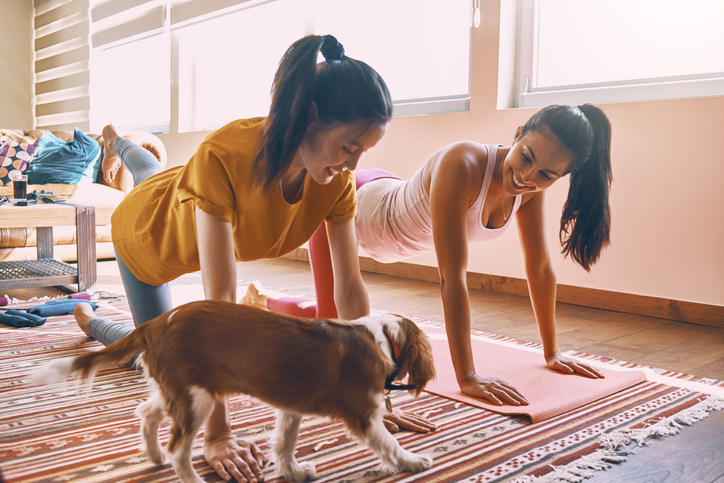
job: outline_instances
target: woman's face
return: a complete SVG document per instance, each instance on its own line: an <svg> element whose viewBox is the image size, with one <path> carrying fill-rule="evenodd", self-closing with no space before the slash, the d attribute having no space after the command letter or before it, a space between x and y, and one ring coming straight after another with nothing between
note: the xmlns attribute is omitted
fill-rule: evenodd
<svg viewBox="0 0 724 483"><path fill-rule="evenodd" d="M521 136L519 128L515 143L506 156L503 163L502 176L503 187L508 194L515 195L543 191L567 173L568 168L572 160L571 154L551 132L547 129L542 132L528 132Z"/></svg>
<svg viewBox="0 0 724 483"><path fill-rule="evenodd" d="M376 145L383 136L386 129L387 123L374 123L367 128L366 124L358 123L323 129L316 120L309 129L300 147L301 160L309 175L319 184L328 184L337 173L347 170L354 170L357 166L361 154Z"/></svg>

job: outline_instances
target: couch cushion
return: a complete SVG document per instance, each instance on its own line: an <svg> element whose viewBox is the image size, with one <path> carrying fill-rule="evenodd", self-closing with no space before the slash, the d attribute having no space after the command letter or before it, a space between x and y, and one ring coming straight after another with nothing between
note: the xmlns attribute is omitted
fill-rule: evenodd
<svg viewBox="0 0 724 483"><path fill-rule="evenodd" d="M6 142L0 142L0 186L12 185L12 179L14 175L24 172L37 153L37 149L34 144L26 143L19 143L15 141L8 141Z"/></svg>
<svg viewBox="0 0 724 483"><path fill-rule="evenodd" d="M81 204L97 206L118 206L125 196L125 192L114 189L108 186L97 183L84 183L76 185L69 199L70 202ZM59 186L55 185L47 186L45 191L49 191Z"/></svg>
<svg viewBox="0 0 724 483"><path fill-rule="evenodd" d="M74 132L74 140L65 143L47 130L38 141L40 151L38 155L29 166L27 170L29 184L42 184L51 183L74 184L78 183L85 177L91 182L96 178L100 164L99 160L101 151L99 143L86 135L76 128Z"/></svg>

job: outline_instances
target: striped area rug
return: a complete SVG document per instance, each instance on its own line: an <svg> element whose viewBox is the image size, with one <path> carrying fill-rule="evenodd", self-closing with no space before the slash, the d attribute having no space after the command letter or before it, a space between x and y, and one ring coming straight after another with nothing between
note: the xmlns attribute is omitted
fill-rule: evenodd
<svg viewBox="0 0 724 483"><path fill-rule="evenodd" d="M686 387L681 382L722 389L722 382L659 371L660 378L679 383L645 382L565 414L534 424L523 418L500 415L426 393L416 400L403 392L393 393L393 406L426 416L436 423L439 429L427 436L403 431L394 435L410 451L430 454L434 459L433 467L424 473L387 475L377 472L378 460L367 448L348 437L342 425L315 416L303 419L296 456L302 461L312 461L316 464L319 482L449 482L546 481L554 474L551 465L559 472L569 469L602 467L626 458L627 445L656 434L672 434L678 422L689 424L705 417L707 411L722 408L721 401ZM139 450L139 420L133 414L135 408L148 394L140 372L129 368L108 368L100 372L90 393L68 388L29 387L24 381L33 367L49 360L99 348L99 344L83 336L70 315L50 318L43 327L27 329L0 328L0 467L6 482L177 482L171 466L153 467ZM256 442L265 454L269 454L268 436L273 426L274 410L250 397L241 396L231 400L232 428L237 435ZM130 323L130 315L124 298L102 304L97 314ZM221 481L202 458L202 434L198 435L194 450L193 465L206 482ZM271 464L266 466L267 481L278 481ZM577 354L595 361L622 365L626 363ZM161 430L162 445L167 441L167 422ZM15 306L23 309L38 303ZM521 341L507 340L515 346Z"/></svg>

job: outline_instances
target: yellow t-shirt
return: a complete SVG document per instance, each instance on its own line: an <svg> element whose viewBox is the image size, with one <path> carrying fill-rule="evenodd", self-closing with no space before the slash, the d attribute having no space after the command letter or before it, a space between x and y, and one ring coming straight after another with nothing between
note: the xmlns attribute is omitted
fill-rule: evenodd
<svg viewBox="0 0 724 483"><path fill-rule="evenodd" d="M264 117L234 121L209 135L186 165L166 170L140 183L125 197L112 216L112 235L114 246L124 263L138 279L151 285L159 285L200 269L196 235L195 206L215 217L232 223L236 260L244 261L279 257L299 247L309 239L323 221L342 223L356 216L357 204L354 177L350 171L339 173L329 184L320 185L306 175L302 198L292 205L285 201L278 186L271 186L265 194L253 167L264 123Z"/></svg>

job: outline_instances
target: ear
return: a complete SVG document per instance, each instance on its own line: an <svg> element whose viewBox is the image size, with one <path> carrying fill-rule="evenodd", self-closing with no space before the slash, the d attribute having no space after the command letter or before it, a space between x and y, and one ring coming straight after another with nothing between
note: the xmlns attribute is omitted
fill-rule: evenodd
<svg viewBox="0 0 724 483"><path fill-rule="evenodd" d="M412 321L403 318L400 324L401 328L404 327L405 337L405 345L401 359L403 359L400 369L400 376L404 377L403 370L409 375L408 384L416 384L418 388L408 391L417 398L424 389L428 381L432 380L435 376L434 364L431 345L427 336Z"/></svg>
<svg viewBox="0 0 724 483"><path fill-rule="evenodd" d="M518 140L520 137L522 132L523 126L518 126L516 130L516 131L513 143L515 144Z"/></svg>

